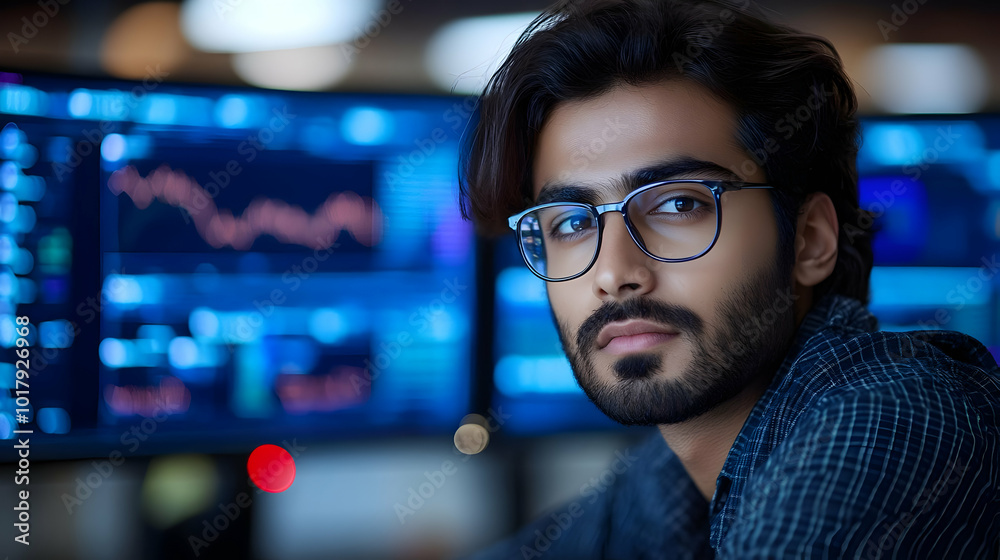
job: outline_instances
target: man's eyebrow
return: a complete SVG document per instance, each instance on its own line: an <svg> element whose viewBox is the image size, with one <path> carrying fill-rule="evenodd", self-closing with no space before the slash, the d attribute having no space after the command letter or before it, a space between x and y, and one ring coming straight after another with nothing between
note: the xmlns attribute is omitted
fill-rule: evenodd
<svg viewBox="0 0 1000 560"><path fill-rule="evenodd" d="M644 185L654 182L674 179L687 178L714 179L738 181L742 180L735 172L714 162L687 157L669 159L625 174L622 179L623 186L628 188L629 192Z"/></svg>
<svg viewBox="0 0 1000 560"><path fill-rule="evenodd" d="M539 195L535 203L536 205L545 204L551 202L580 202L595 205L600 203L599 195L599 191L595 188L579 185L559 183L551 183L543 186Z"/></svg>
<svg viewBox="0 0 1000 560"><path fill-rule="evenodd" d="M672 158L628 172L613 181L611 187L623 197L633 190L650 183L679 178L708 178L737 181L742 180L735 172L714 162L688 157ZM534 204L538 205L556 201L577 202L600 204L601 190L598 185L584 185L558 181L544 184Z"/></svg>

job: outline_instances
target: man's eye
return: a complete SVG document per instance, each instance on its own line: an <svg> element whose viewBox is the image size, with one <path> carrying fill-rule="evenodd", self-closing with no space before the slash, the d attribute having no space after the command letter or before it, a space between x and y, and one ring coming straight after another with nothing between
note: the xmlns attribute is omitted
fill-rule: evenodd
<svg viewBox="0 0 1000 560"><path fill-rule="evenodd" d="M655 212L660 213L687 213L705 205L704 203L692 197L684 196L676 196L665 201L656 208Z"/></svg>
<svg viewBox="0 0 1000 560"><path fill-rule="evenodd" d="M587 229L593 227L593 217L586 213L580 213L571 215L556 221L553 228L554 233L560 235L570 235Z"/></svg>

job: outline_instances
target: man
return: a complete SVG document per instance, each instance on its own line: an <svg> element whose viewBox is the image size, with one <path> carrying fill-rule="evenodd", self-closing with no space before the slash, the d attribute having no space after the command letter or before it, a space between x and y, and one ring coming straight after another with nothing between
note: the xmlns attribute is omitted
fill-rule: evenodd
<svg viewBox="0 0 1000 560"><path fill-rule="evenodd" d="M581 496L476 558L996 558L1000 552L1000 369L982 344L967 336L949 331L881 332L867 308L871 255L870 216L859 209L855 161L859 139L855 94L833 46L826 41L764 20L745 7L718 2L584 1L558 5L535 21L487 86L462 168L463 209L485 233L512 227L528 267L546 282L551 308L577 381L596 406L622 425L657 425L660 433L643 445L633 464L606 493Z"/></svg>

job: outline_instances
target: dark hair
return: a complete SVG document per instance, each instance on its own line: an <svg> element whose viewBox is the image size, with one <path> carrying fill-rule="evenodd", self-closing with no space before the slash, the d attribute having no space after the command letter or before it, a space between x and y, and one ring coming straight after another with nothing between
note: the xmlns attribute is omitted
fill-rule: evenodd
<svg viewBox="0 0 1000 560"><path fill-rule="evenodd" d="M497 234L507 231L506 217L532 205L531 165L537 137L548 115L559 102L595 97L619 85L645 85L668 79L688 79L703 86L736 109L738 141L767 175L778 224L780 265L789 267L794 256L794 238L797 216L806 197L815 192L827 193L833 202L840 223L837 262L833 273L813 290L815 301L827 293L840 293L868 303L869 277L872 263L870 214L860 209L855 162L860 140L856 98L837 52L829 41L766 20L747 5L719 0L692 2L661 0L586 0L561 2L536 18L516 43L509 56L488 83L480 100L478 124L464 144L460 167L460 194L463 217L474 220L480 233Z"/></svg>

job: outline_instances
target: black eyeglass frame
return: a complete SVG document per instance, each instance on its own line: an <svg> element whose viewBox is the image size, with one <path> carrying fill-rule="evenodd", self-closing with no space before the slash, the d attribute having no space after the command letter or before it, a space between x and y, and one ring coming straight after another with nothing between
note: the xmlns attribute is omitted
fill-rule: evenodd
<svg viewBox="0 0 1000 560"><path fill-rule="evenodd" d="M575 202L552 202L529 208L508 218L508 225L515 233L515 239L522 257L529 269L538 277L548 282L560 282L575 279L587 273L595 264L600 252L605 222L603 218L604 213L617 211L622 214L629 235L644 254L657 261L673 263L694 260L708 253L715 245L721 232L722 214L721 195L727 191L736 191L746 189L774 189L770 184L725 180L687 179L678 179L651 183L635 189L619 202L597 205ZM626 213L627 204L635 197L651 189L676 183L696 183L704 185L712 192L715 202L717 223L714 237L710 245L700 253L690 257L675 259L657 257L649 252L641 241ZM541 274L532 266L520 238L519 228L521 222L526 215L539 210L556 206L574 206L588 210L595 216L598 223L598 234L597 245L592 260L582 271L569 277L554 279Z"/></svg>

